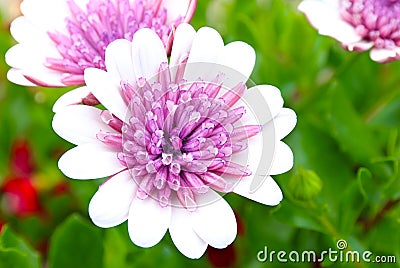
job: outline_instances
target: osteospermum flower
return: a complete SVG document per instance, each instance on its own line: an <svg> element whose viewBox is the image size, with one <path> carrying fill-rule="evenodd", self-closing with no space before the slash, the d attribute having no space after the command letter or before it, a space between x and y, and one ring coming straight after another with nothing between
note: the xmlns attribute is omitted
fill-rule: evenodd
<svg viewBox="0 0 400 268"><path fill-rule="evenodd" d="M305 14L312 25L318 30L320 34L329 36L334 38L341 42L345 48L351 51L365 51L371 49L370 54L371 59L378 62L386 62L400 59L400 2L396 0L305 0L297 7Z"/></svg>
<svg viewBox="0 0 400 268"><path fill-rule="evenodd" d="M293 156L289 147L281 141L296 125L296 114L291 110L283 107L283 100L278 89L267 85L257 86L246 90L245 82L251 74L255 61L255 51L244 42L235 42L225 45L220 35L213 29L205 27L196 32L189 24L182 24L177 28L169 62L162 41L151 29L141 29L134 35L132 43L126 40L117 40L110 44L106 51L107 71L91 68L85 69L85 83L105 109L82 105L65 106L62 98L54 107L53 128L59 135L77 146L64 154L59 161L59 167L66 176L76 179L92 179L110 176L99 188L89 203L89 215L96 225L106 228L115 226L127 220L129 235L134 244L143 247L150 247L158 243L168 230L175 245L186 257L195 258L202 256L208 245L217 248L225 248L236 238L237 226L234 214L227 202L218 193L234 192L267 205L276 205L282 200L282 192L270 176L288 171L293 166ZM264 179L255 192L250 191L250 187L259 168ZM274 157L272 164L260 161L265 152Z"/></svg>
<svg viewBox="0 0 400 268"><path fill-rule="evenodd" d="M8 79L17 84L31 86L36 85L48 87L57 87L83 85L84 81L83 76L84 70L89 67L105 69L106 65L104 59L106 46L114 40L124 38L131 41L134 33L141 28L152 28L158 35L169 52L173 36L173 29L181 23L190 21L195 9L197 0L24 0L20 6L23 16L19 17L12 22L10 30L12 35L18 43L9 50L6 55L6 61L12 68L7 75ZM88 92L78 91L74 93L77 100L87 96ZM90 97L86 102L94 101Z"/></svg>

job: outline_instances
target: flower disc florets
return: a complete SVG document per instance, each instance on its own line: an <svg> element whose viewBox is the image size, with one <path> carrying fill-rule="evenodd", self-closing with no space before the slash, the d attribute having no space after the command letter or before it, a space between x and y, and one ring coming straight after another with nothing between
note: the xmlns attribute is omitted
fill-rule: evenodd
<svg viewBox="0 0 400 268"><path fill-rule="evenodd" d="M366 40L371 40L376 48L391 49L400 46L400 2L396 0L343 0L340 4L342 18L351 25L355 27L356 32Z"/></svg>
<svg viewBox="0 0 400 268"><path fill-rule="evenodd" d="M234 88L221 95L223 88L221 83L213 82L171 82L168 69L160 73L158 81L152 83L143 78L135 85L123 82L121 85L122 93L129 104L130 115L127 122L119 125L121 137L102 132L97 136L103 142L111 144L122 139L122 144L116 142L115 146L121 146L122 151L119 155L120 162L127 166L136 182L139 186L137 196L142 199L149 197L156 198L161 206L170 205L174 191L180 203L174 205L181 205L193 211L197 206L194 194L204 194L210 187L221 192L228 192L232 190L235 182L242 177L250 175L251 171L245 166L231 162L231 155L247 149L247 139L259 133L262 128L258 125L241 125L240 120L246 109L242 106L231 108L241 97L247 87L242 83L237 84Z"/></svg>

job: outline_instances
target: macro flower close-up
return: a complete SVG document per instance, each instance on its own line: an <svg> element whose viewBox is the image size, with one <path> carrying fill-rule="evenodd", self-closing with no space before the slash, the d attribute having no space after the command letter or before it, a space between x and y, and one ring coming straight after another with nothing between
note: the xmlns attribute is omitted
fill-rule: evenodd
<svg viewBox="0 0 400 268"><path fill-rule="evenodd" d="M8 71L7 78L17 84L30 86L35 85L49 87L59 87L84 85L83 73L86 68L91 67L105 69L104 56L105 50L108 44L117 39L123 38L131 41L134 33L141 28L150 28L157 32L163 43L166 50L170 50L174 30L180 23L190 21L196 8L197 0L181 0L177 1L165 0L113 0L109 1L101 0L23 0L20 7L22 15L13 21L10 28L11 34L18 43L7 51L6 62L13 68ZM87 96L88 92L75 92L76 98ZM91 102L90 98L85 102Z"/></svg>
<svg viewBox="0 0 400 268"><path fill-rule="evenodd" d="M132 43L126 40L117 40L110 44L106 51L107 71L91 68L85 70L85 81L89 89L107 110L81 105L60 106L56 102L53 128L59 135L77 146L64 154L59 161L59 167L66 176L76 179L92 179L110 176L101 186L90 202L89 214L93 222L101 227L113 227L127 220L130 239L137 245L143 247L152 247L160 241L168 229L175 246L187 257L198 258L202 256L208 245L217 248L224 248L231 244L236 236L236 219L228 203L216 191L222 193L234 192L266 205L276 205L282 200L282 192L271 176L289 171L293 165L293 156L289 147L281 141L296 125L296 115L291 109L283 108L283 100L278 89L268 85L255 86L247 90L245 83L252 71L255 61L255 51L248 44L238 41L225 45L220 35L213 28L203 27L196 32L189 24L181 24L176 31L169 63L162 41L152 29L141 29L134 35ZM265 177L255 192L251 192L250 186L258 166L267 165ZM274 151L272 163L260 163L263 152L267 147ZM265 105L262 113L258 114L256 105ZM263 136L267 136L267 144L263 144ZM233 75L229 70L238 72Z"/></svg>
<svg viewBox="0 0 400 268"><path fill-rule="evenodd" d="M326 35L337 39L348 51L363 51L370 50L370 56L372 60L383 63L400 59L400 2L395 0L303 0L298 7L300 11L304 13L312 26L316 28L321 35Z"/></svg>
<svg viewBox="0 0 400 268"><path fill-rule="evenodd" d="M0 137L0 268L125 268L129 267L220 268L287 268L374 268L400 268L400 0L34 0L0 0Z"/></svg>

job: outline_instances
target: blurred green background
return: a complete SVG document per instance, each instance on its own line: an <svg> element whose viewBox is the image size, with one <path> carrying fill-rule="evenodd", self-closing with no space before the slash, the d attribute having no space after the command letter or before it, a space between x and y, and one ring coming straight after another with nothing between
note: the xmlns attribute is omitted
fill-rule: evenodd
<svg viewBox="0 0 400 268"><path fill-rule="evenodd" d="M287 107L294 109L298 116L298 125L285 140L294 151L295 165L290 172L275 177L284 192L284 200L277 207L267 207L232 194L225 196L237 214L239 225L239 234L232 246L225 250L210 250L199 260L189 260L179 253L168 235L155 247L147 249L137 247L129 241L126 223L112 229L101 229L92 224L87 213L88 203L101 181L74 181L63 176L57 168L57 160L64 151L72 147L53 132L51 126L53 102L68 89L26 88L9 83L6 78L8 67L0 56L0 176L1 192L0 223L3 227L0 236L0 267L46 267L55 268L86 267L263 267L400 267L400 178L399 174L400 142L400 61L381 65L370 60L368 53L353 53L345 51L336 40L318 35L297 8L298 0L200 0L192 23L196 29L206 25L216 28L227 42L242 40L252 45L257 53L256 67L251 78L256 84L272 84L280 88ZM318 253L330 249L337 250L336 242L343 238L348 244L346 250L362 252L368 250L375 256L396 256L397 263L380 264L363 262L357 263L324 262L282 263L275 259L274 263L257 261L257 253L267 246L269 250L301 251L312 250ZM18 9L17 1L1 0L0 50L2 55L15 43L9 33L9 24Z"/></svg>

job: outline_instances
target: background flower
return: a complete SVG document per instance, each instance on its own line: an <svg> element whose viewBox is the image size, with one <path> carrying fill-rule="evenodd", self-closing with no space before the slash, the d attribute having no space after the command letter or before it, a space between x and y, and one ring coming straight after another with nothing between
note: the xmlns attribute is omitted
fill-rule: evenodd
<svg viewBox="0 0 400 268"><path fill-rule="evenodd" d="M90 67L105 68L104 55L106 46L115 39L124 38L131 40L133 35L139 28L148 27L154 29L163 41L165 48L169 50L173 35L173 29L182 22L190 21L195 9L197 1L185 0L174 1L166 0L151 0L147 1L131 0L114 0L110 1L100 0L24 0L21 4L21 11L23 15L12 22L10 32L18 43L6 53L6 61L12 68L7 75L8 79L15 83L23 85L36 85L52 87L83 85L83 72L85 68ZM80 97L85 97L87 93L80 92Z"/></svg>
<svg viewBox="0 0 400 268"><path fill-rule="evenodd" d="M62 189L61 184L50 185L50 177L43 178L47 181L43 184L38 171L34 157L35 154L29 141L25 138L20 137L13 142L9 156L7 176L1 178L0 193L1 204L0 215L0 233L4 225L11 225L18 229L24 229L28 226L32 229L25 234L31 237L31 242L45 257L48 252L48 232L52 232L54 227L55 222L59 221L57 213L54 212L48 203L57 202L66 196L68 189ZM7 231L1 234L5 241L10 241L9 235L9 231L6 227ZM6 246L2 250L12 245L8 242L5 242ZM68 210L71 208L67 205L64 209ZM23 240L19 245L24 245ZM29 245L24 246L29 247Z"/></svg>
<svg viewBox="0 0 400 268"><path fill-rule="evenodd" d="M388 0L379 1L369 0L305 0L297 7L305 14L312 25L318 30L320 34L330 36L336 39L342 43L344 47L350 51L363 51L371 49L370 54L372 60L379 62L386 62L396 60L400 58L400 4L398 1Z"/></svg>
<svg viewBox="0 0 400 268"><path fill-rule="evenodd" d="M4 180L4 182L1 186L0 191L2 199L2 205L5 212L18 217L23 217L41 213L42 209L39 200L39 196L37 187L33 178L34 172L35 171L33 158L31 149L28 141L24 139L19 139L14 141L11 151L9 162L9 174Z"/></svg>
<svg viewBox="0 0 400 268"><path fill-rule="evenodd" d="M20 217L37 213L41 211L38 197L38 193L30 178L13 177L9 177L4 184L1 189L4 209L10 214Z"/></svg>

